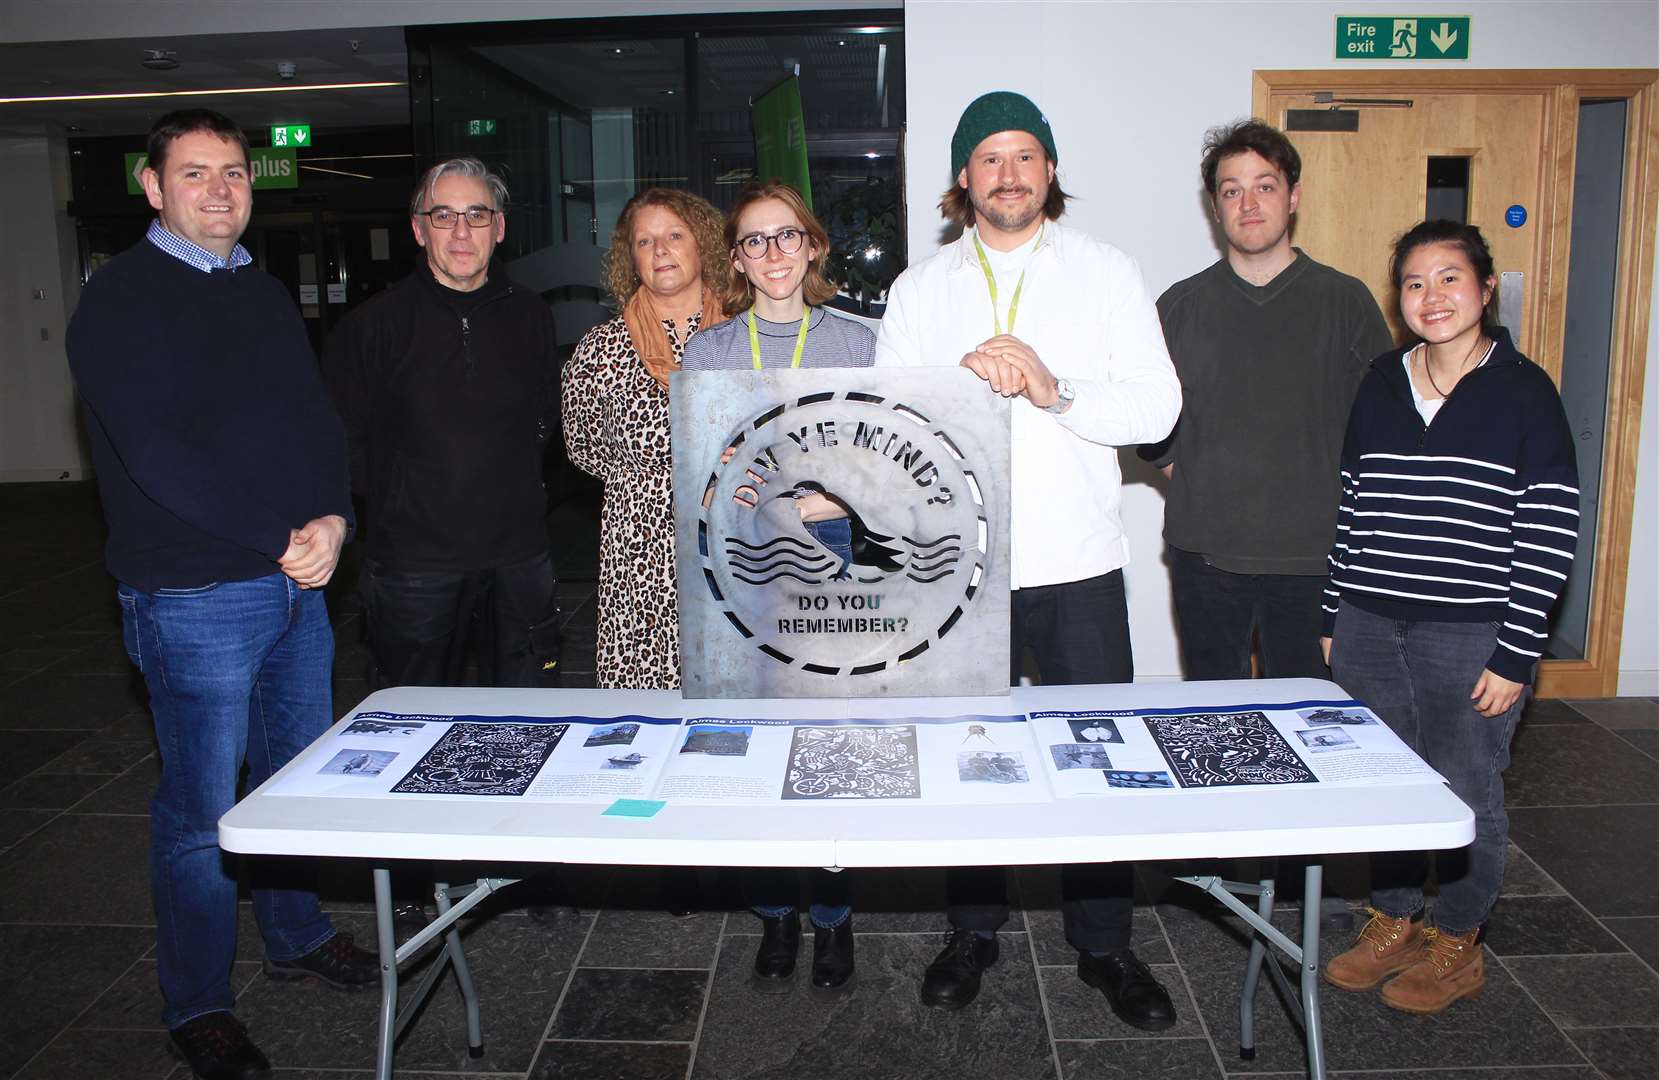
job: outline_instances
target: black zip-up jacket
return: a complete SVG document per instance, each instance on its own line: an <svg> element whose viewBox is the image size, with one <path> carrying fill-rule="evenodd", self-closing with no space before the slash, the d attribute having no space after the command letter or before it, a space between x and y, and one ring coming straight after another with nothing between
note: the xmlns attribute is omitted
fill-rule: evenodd
<svg viewBox="0 0 1659 1080"><path fill-rule="evenodd" d="M1428 426L1415 407L1399 349L1378 356L1355 398L1342 455L1342 496L1324 606L1324 634L1333 633L1339 599L1386 618L1413 621L1490 621L1497 629L1497 644L1486 668L1511 681L1527 682L1548 638L1547 616L1569 575L1577 539L1579 498L1573 441L1557 390L1546 373L1514 349L1507 331L1499 328L1490 358L1458 382Z"/></svg>
<svg viewBox="0 0 1659 1080"><path fill-rule="evenodd" d="M469 294L441 286L425 266L349 314L329 337L324 350L324 373L347 428L353 492L365 502L363 537L367 555L401 571L469 571L523 561L547 549L542 462L548 435L556 421L557 357L553 318L542 298L511 283L500 266L492 266L485 284Z"/></svg>

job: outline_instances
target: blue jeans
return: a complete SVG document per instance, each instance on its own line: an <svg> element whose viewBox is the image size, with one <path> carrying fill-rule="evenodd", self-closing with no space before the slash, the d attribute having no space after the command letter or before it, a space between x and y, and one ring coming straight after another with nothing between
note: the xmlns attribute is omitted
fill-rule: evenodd
<svg viewBox="0 0 1659 1080"><path fill-rule="evenodd" d="M171 1029L208 1012L231 1009L235 1000L228 981L236 949L237 885L233 864L218 846L217 821L236 801L239 774L246 763L250 788L261 783L318 737L331 724L331 670L334 642L321 590L301 590L280 572L260 579L146 593L119 585L125 647L146 681L163 769L151 806L151 880L157 923L159 977L164 1001L163 1022ZM317 949L336 933L311 889L278 886L263 879L298 867L275 859L254 868L254 908L269 958L280 963Z"/></svg>
<svg viewBox="0 0 1659 1080"><path fill-rule="evenodd" d="M761 917L780 918L792 914L796 909L793 901L798 891L797 871L774 868L755 868L742 871L741 880L743 893L752 910ZM815 868L806 872L810 897L809 916L814 927L830 929L841 925L851 914L845 871L832 872L822 868Z"/></svg>
<svg viewBox="0 0 1659 1080"><path fill-rule="evenodd" d="M1336 618L1331 655L1333 677L1347 691L1364 702L1426 762L1446 777L1453 792L1475 812L1476 836L1470 847L1436 853L1440 895L1433 921L1443 931L1459 935L1484 924L1502 886L1508 834L1502 775L1510 760L1510 744L1529 691L1524 691L1509 712L1494 718L1480 716L1469 697L1496 645L1496 623L1405 621L1378 616L1343 602ZM1372 857L1372 907L1393 917L1407 917L1422 912L1429 860L1426 852L1395 852Z"/></svg>
<svg viewBox="0 0 1659 1080"><path fill-rule="evenodd" d="M836 577L846 576L852 560L852 540L850 520L845 517L802 522L805 530L818 542L830 550L841 561Z"/></svg>

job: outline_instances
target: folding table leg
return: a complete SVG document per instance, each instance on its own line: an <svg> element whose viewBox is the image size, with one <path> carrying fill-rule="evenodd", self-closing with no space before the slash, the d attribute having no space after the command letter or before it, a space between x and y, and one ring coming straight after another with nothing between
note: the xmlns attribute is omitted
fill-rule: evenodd
<svg viewBox="0 0 1659 1080"><path fill-rule="evenodd" d="M1261 935L1252 932L1240 1003L1240 1034L1239 1053L1242 1060L1249 1061L1255 1058L1253 1021L1254 1003L1262 967L1268 953L1267 943ZM1257 904L1257 911L1264 923L1271 925L1275 887L1274 878L1264 878L1260 882Z"/></svg>
<svg viewBox="0 0 1659 1080"><path fill-rule="evenodd" d="M392 1080L392 1069L398 997L398 970L393 919L393 904L389 868L376 866L373 871L378 952L381 972L381 1000L375 1080Z"/></svg>
<svg viewBox="0 0 1659 1080"><path fill-rule="evenodd" d="M1305 870L1302 911L1300 998L1303 1006L1304 1028L1308 1051L1309 1073L1312 1080L1322 1080L1326 1078L1319 1007L1320 974L1319 955L1319 938L1322 892L1322 863L1310 860Z"/></svg>
<svg viewBox="0 0 1659 1080"><path fill-rule="evenodd" d="M478 1059L484 1056L481 1029L480 1011L477 995L464 953L457 922L445 934L445 948L456 977L466 1013L468 1052L469 1058ZM440 916L450 911L449 884L440 882L435 884L435 901Z"/></svg>

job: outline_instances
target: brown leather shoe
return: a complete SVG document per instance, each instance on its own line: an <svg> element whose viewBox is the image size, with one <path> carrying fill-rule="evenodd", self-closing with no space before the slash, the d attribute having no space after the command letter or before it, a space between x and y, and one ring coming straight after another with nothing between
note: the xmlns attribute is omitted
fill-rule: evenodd
<svg viewBox="0 0 1659 1080"><path fill-rule="evenodd" d="M1426 1015L1439 1013L1457 1000L1477 994L1484 984L1483 951L1478 942L1480 927L1459 935L1451 935L1431 927L1424 931L1424 946L1416 961L1383 987L1381 997L1387 1006L1410 1013Z"/></svg>
<svg viewBox="0 0 1659 1080"><path fill-rule="evenodd" d="M1368 907L1371 917L1360 932L1353 947L1329 960L1324 972L1325 980L1342 989L1357 992L1371 990L1388 977L1411 966L1419 957L1425 936L1421 919L1395 918Z"/></svg>

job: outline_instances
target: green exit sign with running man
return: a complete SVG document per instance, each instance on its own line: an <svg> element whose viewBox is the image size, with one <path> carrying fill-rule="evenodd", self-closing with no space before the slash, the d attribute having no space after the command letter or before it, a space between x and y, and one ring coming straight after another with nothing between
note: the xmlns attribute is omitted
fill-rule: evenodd
<svg viewBox="0 0 1659 1080"><path fill-rule="evenodd" d="M1335 56L1337 60L1449 60L1468 61L1470 53L1470 16L1360 16L1340 15L1336 17Z"/></svg>
<svg viewBox="0 0 1659 1080"><path fill-rule="evenodd" d="M285 125L270 127L270 146L275 147L304 147L311 144L311 133L309 125Z"/></svg>

